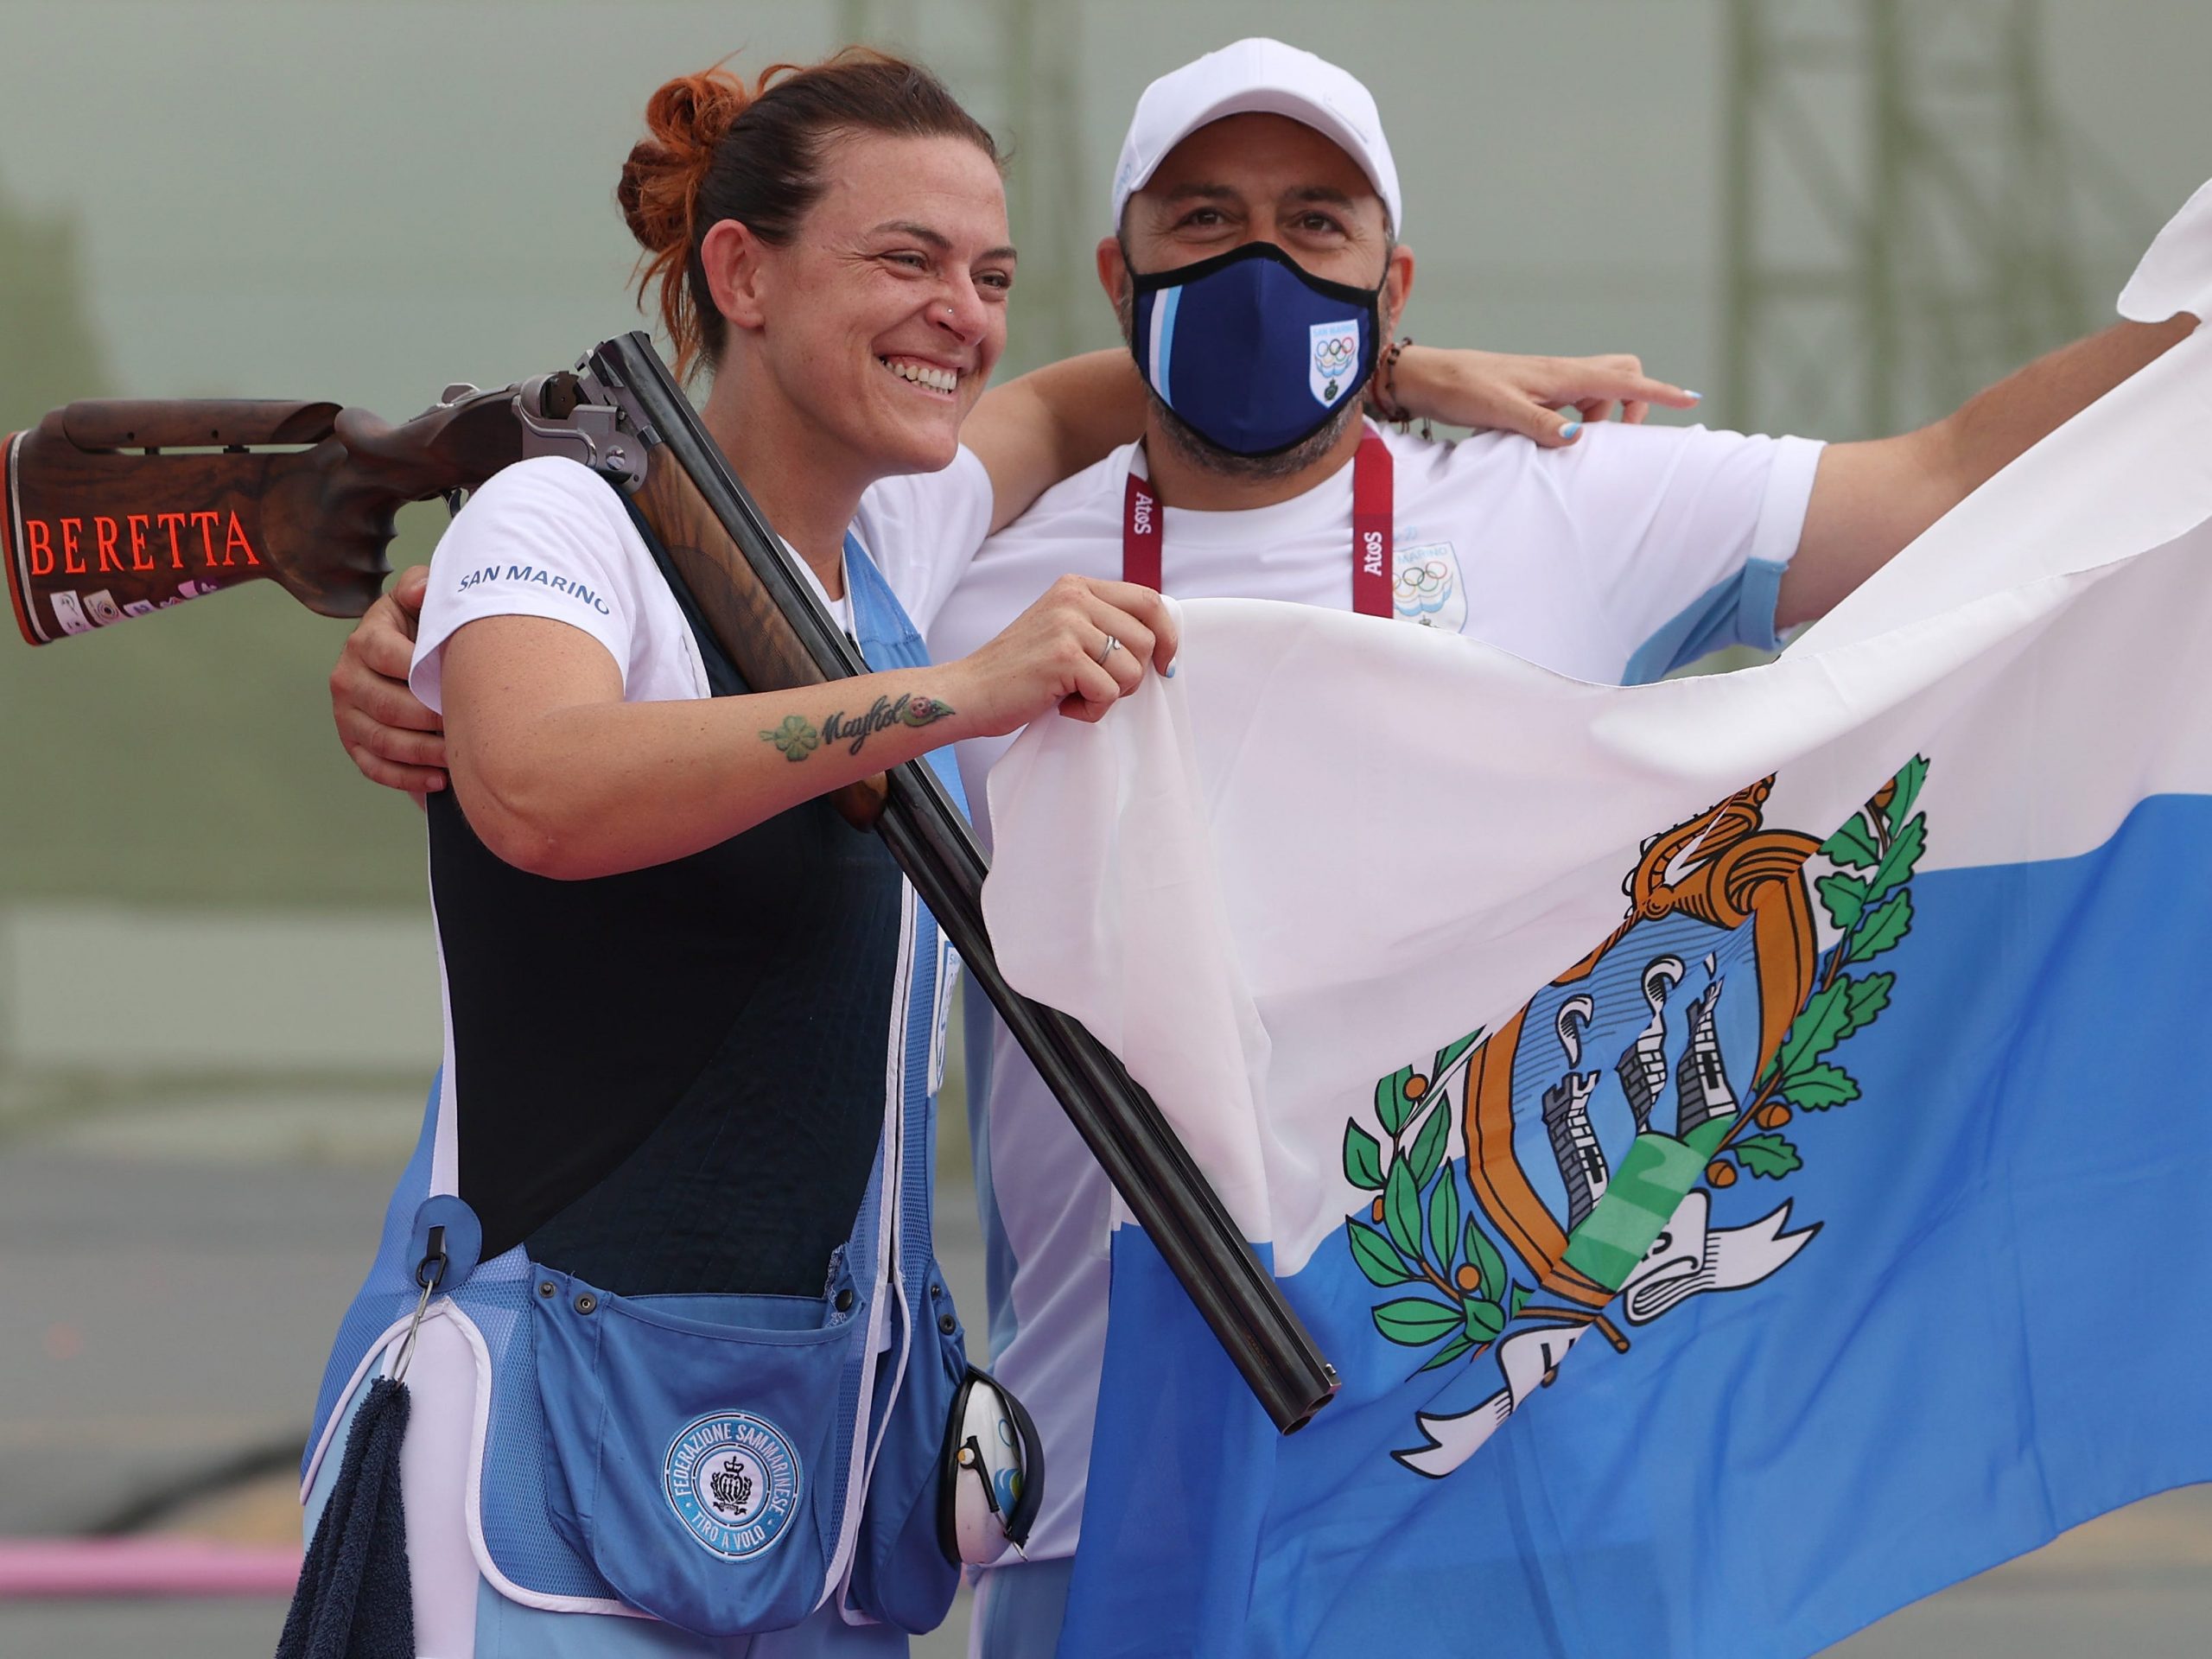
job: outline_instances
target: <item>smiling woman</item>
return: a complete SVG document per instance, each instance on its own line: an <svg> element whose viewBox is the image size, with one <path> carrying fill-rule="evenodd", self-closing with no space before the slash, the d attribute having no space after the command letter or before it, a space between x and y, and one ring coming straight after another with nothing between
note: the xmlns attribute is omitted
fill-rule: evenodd
<svg viewBox="0 0 2212 1659"><path fill-rule="evenodd" d="M742 226L765 245L787 249L828 188L824 151L862 131L887 137L962 139L995 170L1001 159L992 137L934 79L897 60L849 52L836 61L835 73L780 63L763 72L754 90L720 68L672 79L655 92L645 111L650 137L634 146L617 192L628 226L647 251L639 266L640 291L658 283L661 320L677 350L679 374L696 365L700 353L720 359L728 329L692 241L725 222ZM876 227L884 233L923 243L935 254L952 251L941 229L903 219ZM1000 294L1010 286L1014 249L1003 245L989 251ZM715 167L716 155L726 139L753 165ZM785 95L766 100L760 95L783 81L791 83ZM924 269L926 262L912 256L909 269Z"/></svg>
<svg viewBox="0 0 2212 1659"><path fill-rule="evenodd" d="M408 1366L406 1605L416 1653L717 1653L753 1632L753 1659L894 1652L942 1617L956 1581L934 1533L938 1452L966 1364L959 1323L931 1256L927 1167L945 953L876 836L855 832L823 797L959 737L1008 731L1053 710L1093 720L1173 655L1173 623L1153 592L1067 577L977 652L931 667L914 626L993 525L1063 471L1058 442L963 448L963 428L1003 348L1014 263L995 146L938 82L912 64L857 50L808 69L779 65L750 86L720 70L673 79L655 94L617 194L682 366L712 375L703 422L877 672L804 691L757 694L743 683L615 490L575 462L541 458L496 475L457 517L431 565L410 683L446 720L451 789L429 798L430 869L447 1003L446 1066L378 1262L346 1322L326 1376L308 1497L331 1548L374 1501L344 1425L379 1421L366 1407L378 1373Z"/></svg>

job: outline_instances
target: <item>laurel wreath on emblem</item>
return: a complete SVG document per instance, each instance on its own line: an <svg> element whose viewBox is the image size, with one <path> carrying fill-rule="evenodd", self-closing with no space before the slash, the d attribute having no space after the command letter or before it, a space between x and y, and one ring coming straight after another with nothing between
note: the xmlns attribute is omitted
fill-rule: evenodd
<svg viewBox="0 0 2212 1659"><path fill-rule="evenodd" d="M1427 1075L1409 1065L1376 1082L1373 1108L1388 1144L1368 1134L1355 1117L1347 1121L1344 1147L1344 1173L1355 1185L1375 1192L1366 1219L1347 1217L1344 1228L1354 1260L1370 1284L1388 1289L1419 1283L1423 1294L1385 1300L1372 1310L1377 1331L1394 1343L1417 1348L1450 1338L1420 1370L1434 1369L1486 1345L1525 1305L1532 1289L1510 1279L1503 1255L1469 1209L1464 1218L1459 1178L1445 1156L1451 1127L1450 1084L1484 1034L1480 1029L1436 1052Z"/></svg>
<svg viewBox="0 0 2212 1659"><path fill-rule="evenodd" d="M1346 1122L1342 1164L1348 1182L1376 1196L1344 1222L1346 1242L1359 1272L1379 1290L1410 1292L1377 1300L1370 1313L1377 1332L1393 1344L1416 1350L1442 1344L1414 1373L1480 1357L1537 1293L1510 1273L1505 1257L1461 1193L1465 1176L1446 1156L1452 1121L1450 1094L1480 1052L1485 1035L1480 1029L1436 1052L1426 1073L1409 1065L1376 1082L1372 1110L1381 1136L1370 1133L1356 1115ZM1713 1147L1702 1173L1708 1187L1726 1190L1744 1175L1779 1181L1803 1166L1801 1148L1782 1131L1799 1112L1824 1112L1859 1098L1859 1082L1831 1056L1848 1039L1871 1025L1889 1004L1897 976L1891 971L1853 972L1897 945L1912 929L1911 879L1926 845L1925 815L1914 810L1928 772L1927 759L1916 756L1817 849L1833 868L1813 885L1838 936L1774 1054L1755 1079L1751 1099Z"/></svg>
<svg viewBox="0 0 2212 1659"><path fill-rule="evenodd" d="M1912 811L1929 771L1927 760L1916 756L1819 849L1834 868L1814 885L1840 938L1825 957L1819 981L1774 1058L1757 1079L1755 1097L1706 1172L1708 1183L1724 1189L1736 1179L1729 1157L1756 1178L1781 1179L1802 1166L1795 1143L1777 1133L1797 1111L1825 1111L1859 1098L1859 1084L1851 1073L1826 1058L1840 1044L1870 1025L1888 1005L1897 980L1894 972L1848 973L1900 944L1911 929L1913 912L1910 883L1926 844L1925 814ZM1743 1128L1755 1124L1764 1133L1739 1135Z"/></svg>

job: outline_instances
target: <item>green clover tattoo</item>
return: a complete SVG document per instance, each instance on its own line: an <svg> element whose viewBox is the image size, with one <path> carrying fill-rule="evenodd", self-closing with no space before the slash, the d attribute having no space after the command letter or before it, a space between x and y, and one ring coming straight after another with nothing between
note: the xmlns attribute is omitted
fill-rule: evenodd
<svg viewBox="0 0 2212 1659"><path fill-rule="evenodd" d="M782 751L788 761L799 762L820 745L820 738L815 727L801 715L794 715L786 717L779 728L772 731L764 730L760 733L761 740L773 744Z"/></svg>

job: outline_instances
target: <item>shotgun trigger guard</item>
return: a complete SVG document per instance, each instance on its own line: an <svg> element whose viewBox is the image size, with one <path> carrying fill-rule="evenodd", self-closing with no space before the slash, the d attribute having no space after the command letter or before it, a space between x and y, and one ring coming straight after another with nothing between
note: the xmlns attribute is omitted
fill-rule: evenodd
<svg viewBox="0 0 2212 1659"><path fill-rule="evenodd" d="M646 469L645 446L626 429L620 410L609 403L580 402L565 416L548 418L540 414L543 378L524 382L512 397L512 410L523 432L522 452L524 458L553 454L573 459L632 491L644 483ZM595 392L599 388L587 382L587 391Z"/></svg>

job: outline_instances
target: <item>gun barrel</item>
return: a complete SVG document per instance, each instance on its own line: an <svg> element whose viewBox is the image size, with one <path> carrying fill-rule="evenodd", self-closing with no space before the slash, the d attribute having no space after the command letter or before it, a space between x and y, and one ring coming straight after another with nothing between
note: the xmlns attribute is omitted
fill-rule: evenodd
<svg viewBox="0 0 2212 1659"><path fill-rule="evenodd" d="M888 804L875 826L962 959L974 983L987 994L1279 1430L1300 1427L1334 1395L1338 1378L1152 1098L1082 1024L1015 992L998 969L982 917L980 893L988 862L965 820L928 766L909 762L888 772ZM750 685L764 690L864 673L867 666L791 568L781 544L703 430L645 334L634 334L602 344L589 359L593 375L631 414L654 448L639 508ZM726 540L736 559L709 550Z"/></svg>

